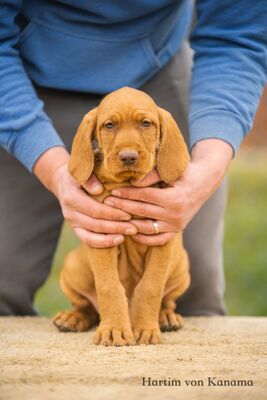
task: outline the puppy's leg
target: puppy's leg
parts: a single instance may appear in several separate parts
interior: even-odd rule
[[[54,324],[60,331],[69,332],[80,332],[89,330],[92,327],[98,323],[98,314],[95,308],[90,301],[90,296],[94,291],[93,275],[81,252],[79,247],[68,254],[64,261],[64,263],[60,277],[60,286],[64,293],[73,305],[73,310],[64,311],[57,313],[53,319]]]
[[[106,249],[90,249],[89,256],[94,276],[98,302],[100,317],[100,324],[92,341],[96,344],[101,344],[107,346],[111,345],[115,346],[130,345],[135,344],[134,338],[132,332],[130,323],[127,298],[126,297],[125,290],[120,281],[118,270],[118,247]]]
[[[170,265],[170,261],[173,245],[171,241],[160,247],[154,247],[150,249],[147,255],[145,265],[145,270],[142,278],[135,289],[131,305],[131,315],[133,331],[136,341],[140,344],[156,344],[160,342],[159,313],[164,290]]]
[[[175,311],[176,305],[175,300],[179,297],[186,291],[190,284],[189,263],[188,256],[185,250],[182,247],[180,250],[180,256],[171,269],[166,285],[165,292],[162,302],[159,320],[161,331],[176,331],[181,328],[184,324],[181,314],[176,314]]]

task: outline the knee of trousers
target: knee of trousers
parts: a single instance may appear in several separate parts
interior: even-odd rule
[[[32,303],[37,290],[40,288],[47,278],[51,269],[52,255],[41,254],[41,252],[33,251],[25,254],[21,252],[21,247],[14,249],[14,253],[13,257],[10,251],[5,252],[0,264],[0,315],[37,315]]]
[[[28,287],[22,283],[18,283],[12,282],[13,283],[3,285],[3,281],[0,285],[0,315],[4,316],[19,315],[23,316],[26,315],[35,315],[38,313],[34,309],[32,303],[32,296],[30,291]]]
[[[188,289],[182,297],[178,299],[176,303],[178,308],[178,311],[185,315],[224,315],[226,310],[225,311],[224,296],[225,284],[223,268],[222,257],[217,257],[215,261],[211,258],[199,255],[197,256],[191,254],[189,257],[191,266],[190,269],[191,283]]]

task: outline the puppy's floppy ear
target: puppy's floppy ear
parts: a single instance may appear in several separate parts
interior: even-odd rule
[[[85,183],[89,178],[93,170],[94,166],[94,155],[92,145],[93,134],[95,130],[96,126],[97,114],[97,107],[85,115],[76,133],[72,146],[71,155],[68,166],[68,170],[71,175],[81,184]]]
[[[186,168],[188,164],[190,159],[187,147],[183,137],[175,121],[169,112],[159,107],[158,108],[159,115],[161,134],[161,141],[158,153],[157,160],[157,167],[159,174],[161,178],[164,182],[168,183],[172,182],[176,180],[182,175]]]

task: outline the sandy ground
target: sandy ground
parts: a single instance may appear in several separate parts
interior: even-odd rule
[[[73,400],[116,399],[122,396],[124,400],[147,399],[206,399],[208,394],[214,399],[249,399],[262,400],[267,399],[267,373],[266,362],[267,318],[237,318],[233,317],[187,318],[186,325],[180,332],[163,334],[161,346],[139,346],[119,348],[108,348],[91,345],[92,332],[76,334],[57,332],[48,318],[18,318],[8,317],[0,319],[0,400],[44,399],[49,400]],[[208,377],[215,378],[215,384],[222,380],[246,380],[250,386],[208,386]],[[149,376],[154,381],[166,380],[166,386],[142,386],[143,376],[148,381]],[[168,386],[170,380],[175,380],[176,386]],[[194,381],[200,381],[198,386],[194,386]]]

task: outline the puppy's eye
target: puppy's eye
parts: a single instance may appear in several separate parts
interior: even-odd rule
[[[142,128],[143,127],[147,127],[151,126],[151,122],[148,120],[145,119],[141,121]]]
[[[108,129],[113,129],[115,125],[112,121],[109,121],[105,123],[104,126]]]

